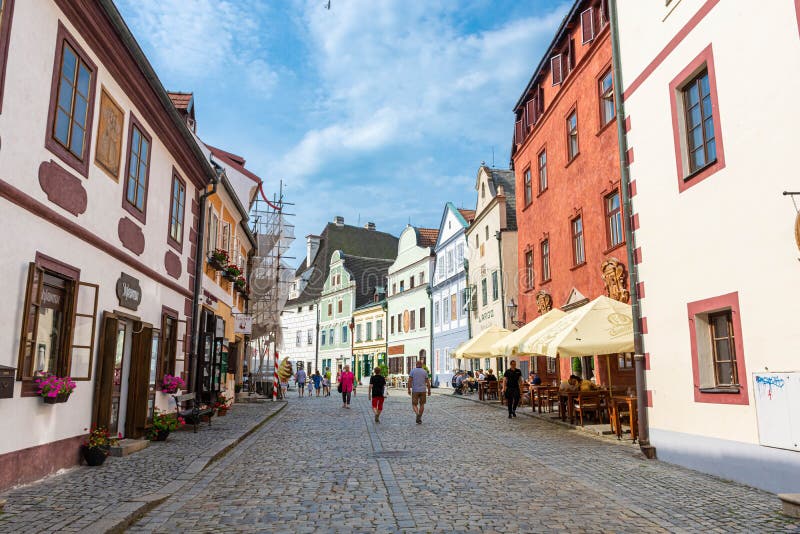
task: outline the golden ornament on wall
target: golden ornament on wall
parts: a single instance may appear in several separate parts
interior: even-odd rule
[[[544,290],[540,290],[536,295],[536,302],[538,310],[540,314],[544,314],[552,310],[552,298],[550,294]]]
[[[123,111],[103,87],[101,94],[98,133],[95,154],[95,163],[109,175],[117,181],[119,176],[122,137],[124,117]]]
[[[625,266],[617,259],[612,257],[604,261],[601,265],[601,270],[606,292],[608,297],[624,303],[629,303],[630,299],[630,292],[625,288],[626,282],[626,277]]]

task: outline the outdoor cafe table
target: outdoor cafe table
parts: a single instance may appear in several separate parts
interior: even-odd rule
[[[597,394],[600,400],[604,399],[608,402],[609,392],[607,389],[595,389],[597,390],[582,391],[578,390],[572,391],[559,391],[559,415],[564,422],[568,416],[571,424],[574,424],[575,416],[574,407],[574,401],[581,393],[585,394]]]
[[[477,381],[478,385],[478,399],[482,401],[483,399],[484,401],[484,393],[487,386],[488,381],[484,380],[479,380]]]
[[[634,443],[638,437],[638,424],[637,397],[631,395],[613,396],[610,401],[611,415],[610,419],[612,431],[614,431],[619,439],[621,439],[622,429],[621,431],[620,406],[627,405],[630,414],[631,436]]]
[[[531,392],[531,406],[533,411],[535,411],[538,404],[538,411],[541,415],[542,411],[542,407],[543,397],[547,394],[558,391],[558,386],[546,385],[536,385],[534,386],[530,386]]]

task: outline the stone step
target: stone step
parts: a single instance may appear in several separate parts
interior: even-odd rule
[[[782,513],[790,517],[800,518],[800,493],[796,493],[792,494],[778,494],[779,499],[782,501]]]
[[[110,456],[121,457],[126,456],[142,450],[146,448],[150,445],[150,441],[145,439],[121,439],[116,446],[112,446],[110,449]]]

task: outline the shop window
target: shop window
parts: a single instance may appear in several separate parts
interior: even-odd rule
[[[75,380],[90,380],[94,347],[98,286],[79,281],[79,271],[56,260],[37,253],[35,262],[30,262],[25,297],[17,374],[17,380],[29,381],[49,375],[70,376]],[[36,394],[32,382],[29,387],[23,387],[23,395]]]

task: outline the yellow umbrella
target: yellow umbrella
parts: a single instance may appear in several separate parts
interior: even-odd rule
[[[488,358],[493,356],[490,350],[492,345],[504,337],[511,333],[509,330],[495,326],[491,326],[458,347],[454,352],[456,358],[474,359],[477,358]]]
[[[566,315],[538,334],[520,344],[520,352],[545,355],[554,358],[558,355],[565,357],[577,357],[630,352],[634,352],[633,326],[631,306],[604,296],[600,296],[589,303]]]
[[[520,354],[526,354],[520,348],[523,342],[542,331],[567,314],[559,309],[555,308],[540,316],[523,326],[519,329],[504,337],[492,345],[490,351],[493,356],[503,356],[508,357]]]

